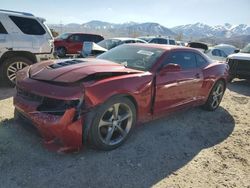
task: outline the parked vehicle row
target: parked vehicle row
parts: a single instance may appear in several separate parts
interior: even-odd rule
[[[78,33],[64,33],[55,38],[54,42],[55,50],[58,56],[61,57],[65,57],[67,53],[68,54],[76,54],[80,52],[78,51],[81,51],[83,47],[83,43],[86,41],[97,43],[103,40],[104,39],[103,36],[94,34]]]

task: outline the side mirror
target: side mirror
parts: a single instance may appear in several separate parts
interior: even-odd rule
[[[162,68],[160,72],[163,73],[172,72],[176,72],[181,71],[181,66],[177,64],[169,63],[171,64],[168,64]]]
[[[240,51],[241,50],[237,49],[233,52],[235,53],[239,53]]]

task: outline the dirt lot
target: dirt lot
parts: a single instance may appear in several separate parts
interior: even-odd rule
[[[250,83],[243,80],[237,80],[229,84],[220,108],[215,112],[207,112],[197,108],[181,112],[166,118],[151,122],[137,128],[133,134],[123,146],[113,151],[107,152],[84,149],[80,153],[68,154],[59,154],[47,151],[42,145],[42,140],[25,126],[21,126],[13,120],[13,110],[12,101],[13,89],[0,88],[0,187],[115,187],[172,187],[237,187],[241,188],[246,187],[250,188]]]

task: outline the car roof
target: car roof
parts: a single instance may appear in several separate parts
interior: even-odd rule
[[[130,40],[138,40],[143,41],[143,40],[136,38],[122,37],[114,37],[116,38],[111,38],[109,39],[114,39],[123,41]]]
[[[179,50],[183,49],[184,50],[194,51],[196,52],[198,51],[199,53],[199,50],[193,48],[181,46],[173,45],[160,44],[150,43],[135,43],[131,44],[125,44],[127,45],[142,46],[142,47],[157,48],[162,49],[168,51],[173,50],[177,50],[175,49]]]
[[[92,35],[101,36],[103,35],[89,33],[79,32],[66,32],[61,34],[81,34]]]
[[[168,36],[142,36],[137,38],[141,38],[144,39],[142,38],[147,39],[159,39],[157,38],[162,39],[176,40]]]

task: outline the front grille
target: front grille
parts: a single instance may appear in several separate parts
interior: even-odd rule
[[[43,98],[43,97],[32,93],[19,88],[17,88],[17,96],[19,96],[25,99],[36,102],[42,102]]]
[[[229,59],[228,63],[230,68],[229,70],[231,74],[247,73],[249,74],[250,70],[250,62],[247,60],[233,59]]]

